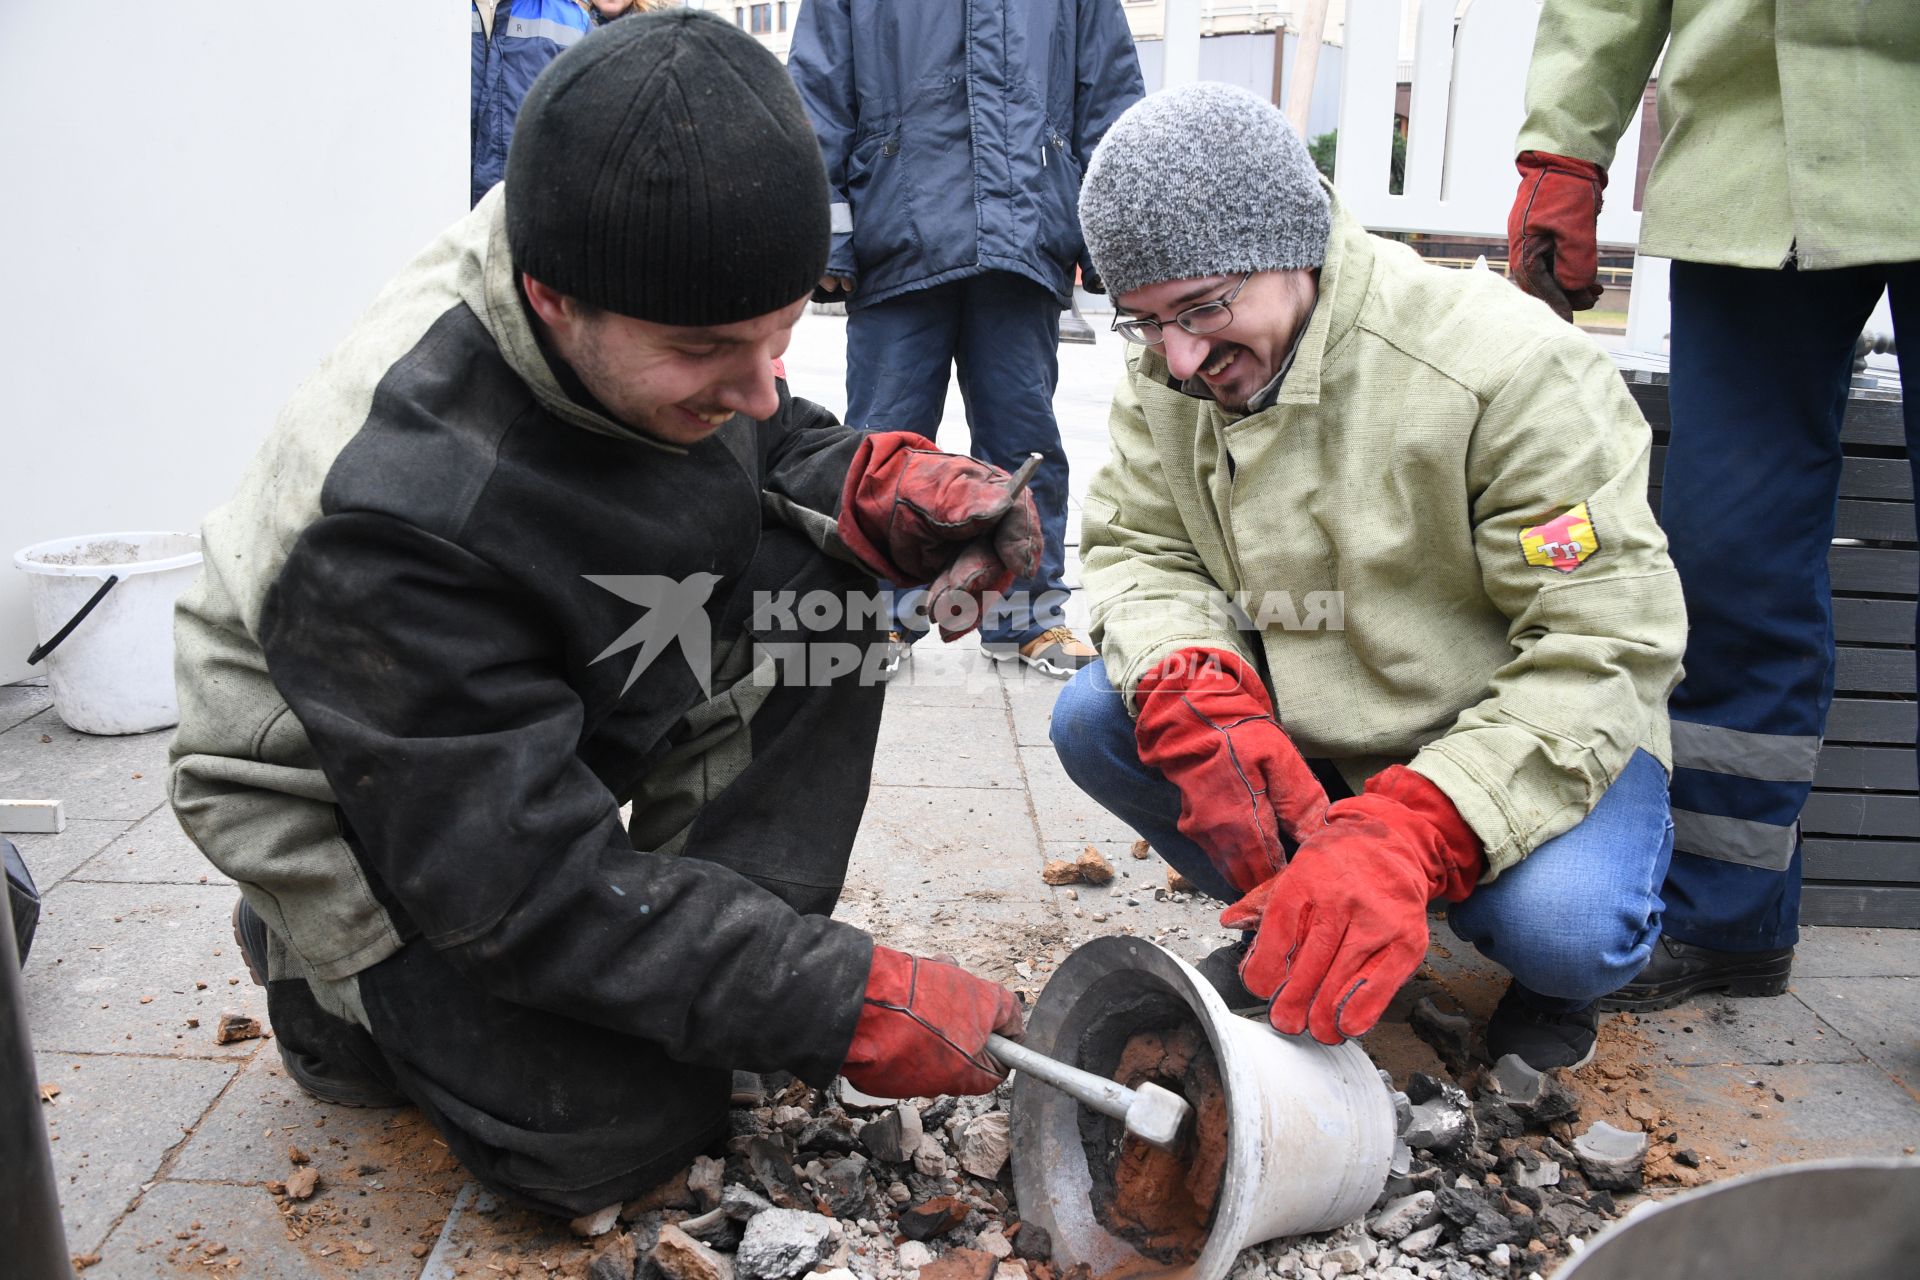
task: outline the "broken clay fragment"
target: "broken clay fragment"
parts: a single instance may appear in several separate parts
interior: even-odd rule
[[[262,1037],[262,1028],[257,1020],[249,1016],[231,1013],[223,1013],[220,1017],[215,1033],[216,1044],[225,1044],[244,1041]]]

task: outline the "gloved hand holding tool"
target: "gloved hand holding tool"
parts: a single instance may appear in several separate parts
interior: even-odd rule
[[[837,533],[864,567],[902,587],[931,583],[927,602],[945,640],[952,641],[977,626],[982,609],[974,609],[969,624],[953,628],[941,620],[967,615],[951,597],[958,592],[983,604],[986,594],[1005,591],[1015,579],[1035,576],[1041,565],[1043,534],[1034,500],[1024,489],[1041,459],[1032,454],[1013,476],[977,459],[940,452],[927,439],[906,431],[869,434],[858,448],[843,491]]]
[[[876,945],[863,1006],[841,1073],[860,1091],[886,1098],[989,1093],[1007,1074],[986,1049],[989,1035],[1019,1037],[1025,1029],[1016,997],[1005,988],[972,975],[957,966]]]
[[[1328,1045],[1370,1030],[1427,953],[1427,905],[1435,896],[1459,903],[1471,893],[1485,866],[1481,842],[1442,791],[1418,772],[1393,765],[1369,780],[1362,794],[1331,805],[1323,828],[1305,841],[1286,868],[1221,914],[1223,928],[1259,930],[1240,972],[1243,983],[1255,996],[1271,1000],[1269,1022],[1284,1034],[1309,1033]]]
[[[1197,843],[1228,882],[1243,895],[1269,879],[1287,863],[1282,836],[1295,847],[1321,827],[1329,804],[1324,790],[1278,722],[1267,689],[1255,670],[1237,653],[1198,647],[1177,651],[1150,670],[1137,685],[1136,747],[1141,761],[1161,771],[1182,795],[1178,829]]]
[[[1573,311],[1592,309],[1604,292],[1597,282],[1597,219],[1608,174],[1590,162],[1529,150],[1516,160],[1522,179],[1508,222],[1509,274],[1524,291],[1547,302],[1563,319],[1571,321]]]

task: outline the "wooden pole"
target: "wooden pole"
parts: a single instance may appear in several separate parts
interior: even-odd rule
[[[1286,100],[1285,116],[1297,133],[1306,138],[1310,107],[1319,56],[1323,40],[1328,0],[1301,0],[1297,44]],[[1276,39],[1284,42],[1284,32],[1276,32]]]

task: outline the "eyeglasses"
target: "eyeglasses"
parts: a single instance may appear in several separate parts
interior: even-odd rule
[[[1249,271],[1223,298],[1196,305],[1176,314],[1169,323],[1176,324],[1190,335],[1203,336],[1220,331],[1232,323],[1233,317],[1230,306],[1254,273]],[[1141,345],[1154,346],[1164,341],[1164,323],[1151,319],[1122,319],[1117,316],[1111,327],[1128,341]]]

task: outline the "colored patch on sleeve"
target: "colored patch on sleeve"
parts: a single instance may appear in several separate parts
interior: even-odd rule
[[[1524,558],[1528,564],[1567,573],[1577,568],[1600,549],[1598,535],[1590,517],[1587,504],[1583,502],[1549,521],[1523,529],[1520,538]]]

